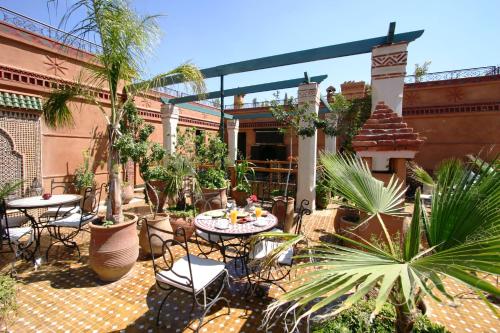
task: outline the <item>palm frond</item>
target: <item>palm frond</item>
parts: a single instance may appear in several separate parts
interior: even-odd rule
[[[17,180],[19,181],[8,182],[6,183],[2,186],[0,186],[0,201],[4,199],[8,196],[16,191],[24,182],[23,180]]]
[[[82,96],[83,91],[80,85],[74,85],[72,86],[65,86],[52,92],[48,97],[43,104],[43,115],[46,125],[52,128],[63,127],[70,127],[74,125],[73,117],[70,109],[68,106],[69,102],[77,97]]]
[[[409,164],[408,162],[409,170],[409,176],[415,180],[423,184],[433,187],[435,184],[434,180],[430,174],[417,164],[414,162],[410,162]]]

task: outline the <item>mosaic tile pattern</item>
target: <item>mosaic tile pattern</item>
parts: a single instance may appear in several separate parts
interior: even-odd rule
[[[64,248],[55,246],[51,252],[49,262],[36,271],[28,264],[20,262],[16,263],[19,285],[19,309],[16,322],[9,328],[13,332],[193,332],[197,322],[190,313],[191,301],[186,294],[175,292],[169,299],[162,312],[160,327],[155,326],[156,313],[163,294],[156,289],[151,261],[141,255],[131,274],[117,282],[111,283],[100,282],[87,264],[88,254],[88,234],[83,232],[78,241],[81,245],[82,255],[82,262],[78,264],[76,254],[67,252]],[[231,283],[231,289],[225,291],[223,295],[231,301],[231,314],[227,316],[227,309],[223,302],[219,303],[207,317],[206,323],[199,332],[259,332],[264,310],[271,300],[281,291],[273,286],[266,297],[246,296],[246,285],[244,279],[234,279]],[[445,325],[452,332],[498,332],[499,321],[485,304],[463,287],[451,281],[446,281],[450,291],[455,294],[464,293],[454,304],[447,303],[441,304],[430,302],[430,319]],[[318,238],[328,239],[333,231],[333,210],[324,210],[307,217],[304,223],[306,232]],[[8,257],[0,256],[0,269],[4,272],[9,269]],[[269,332],[283,332],[282,327],[275,327]],[[198,252],[195,245],[191,243],[190,250],[194,253]],[[42,252],[47,246],[46,239],[42,247]]]

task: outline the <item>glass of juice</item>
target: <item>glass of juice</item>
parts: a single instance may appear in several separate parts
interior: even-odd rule
[[[235,224],[237,221],[238,211],[235,209],[234,209],[230,211],[230,219],[232,224]]]
[[[257,219],[261,217],[262,213],[262,208],[258,206],[256,207],[255,208],[255,214],[257,218]]]

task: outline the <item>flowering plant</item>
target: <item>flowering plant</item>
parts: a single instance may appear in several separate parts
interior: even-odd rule
[[[249,197],[247,200],[250,204],[250,202],[253,203],[258,202],[258,199],[256,195],[254,194],[250,196]]]

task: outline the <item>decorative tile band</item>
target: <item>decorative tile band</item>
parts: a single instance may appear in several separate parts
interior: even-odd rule
[[[463,113],[496,111],[496,112],[500,111],[500,102],[496,102],[494,103],[490,103],[466,104],[451,106],[440,106],[418,107],[403,107],[403,116],[431,115],[442,114]]]
[[[402,51],[404,52],[397,52],[386,54],[374,56],[372,56],[372,68],[388,67],[391,66],[406,65],[407,61],[407,51]]]

